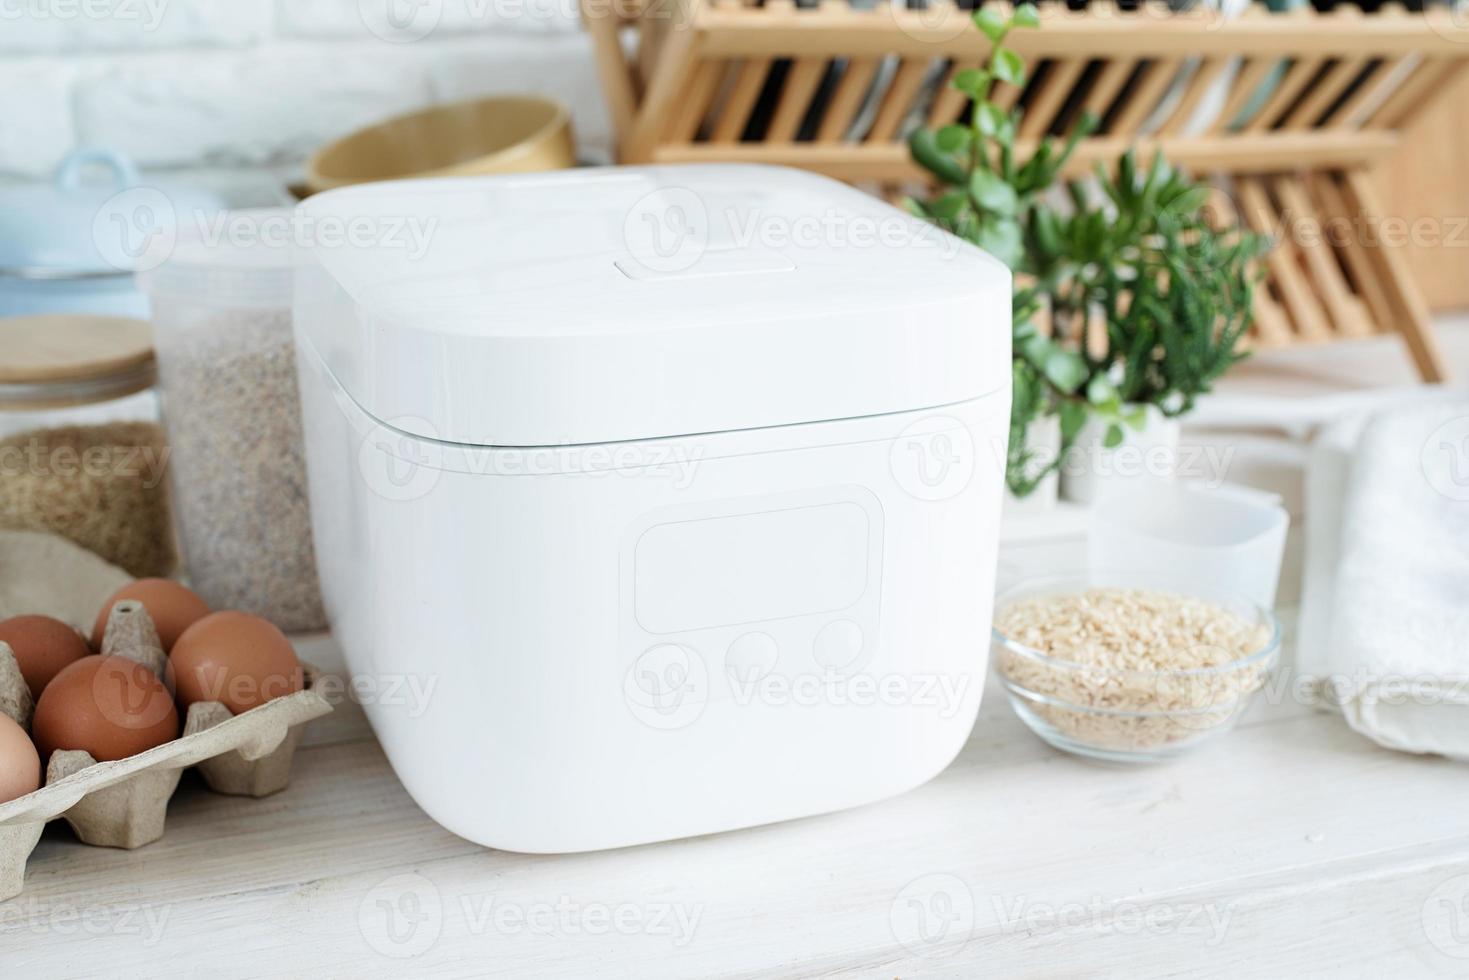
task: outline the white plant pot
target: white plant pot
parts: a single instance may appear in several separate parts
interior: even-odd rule
[[[1059,472],[1053,468],[1037,485],[1033,491],[1023,498],[1015,496],[1007,487],[1005,492],[1004,515],[1008,517],[1028,517],[1053,511],[1058,498]],[[1026,429],[1026,443],[1034,452],[1032,472],[1048,466],[1058,458],[1061,445],[1061,436],[1059,416],[1051,415],[1033,420]]]
[[[1176,473],[1180,432],[1180,421],[1165,416],[1153,405],[1144,406],[1145,422],[1141,430],[1122,424],[1123,442],[1109,449],[1104,444],[1109,422],[1090,416],[1077,435],[1062,462],[1060,477],[1061,496],[1067,501],[1088,505],[1104,494],[1151,481],[1172,481]],[[1125,415],[1137,406],[1124,406]]]

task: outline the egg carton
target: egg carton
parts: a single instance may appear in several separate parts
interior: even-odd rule
[[[0,902],[16,896],[22,891],[26,864],[48,821],[64,818],[82,842],[93,845],[131,849],[153,842],[163,836],[167,806],[186,768],[198,767],[209,789],[222,794],[264,797],[287,787],[295,751],[303,737],[306,723],[333,710],[317,688],[321,675],[317,669],[304,663],[305,688],[235,716],[219,701],[190,704],[180,738],[123,760],[100,762],[84,751],[55,751],[48,763],[44,787],[0,806]],[[152,622],[140,603],[124,601],[112,607],[104,634],[103,652],[136,660],[164,677],[167,664]],[[28,729],[35,708],[11,647],[0,641],[0,710]]]

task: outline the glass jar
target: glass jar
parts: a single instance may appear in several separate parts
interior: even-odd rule
[[[292,213],[284,208],[228,212],[206,240],[202,233],[181,236],[164,262],[140,277],[152,303],[164,421],[171,449],[170,475],[183,554],[191,586],[212,608],[240,610],[264,617],[288,632],[325,627],[311,534],[292,328]]]
[[[177,557],[170,517],[166,472],[169,456],[154,392],[155,364],[151,329],[145,321],[105,316],[45,314],[0,319],[0,347],[6,354],[0,365],[0,527],[50,532],[72,540],[136,577],[165,576],[175,569]]]

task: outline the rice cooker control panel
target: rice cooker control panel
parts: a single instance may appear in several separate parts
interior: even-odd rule
[[[666,713],[671,724],[681,712],[714,700],[767,698],[773,689],[782,697],[799,696],[799,687],[855,674],[868,665],[876,652],[881,596],[883,512],[876,496],[863,487],[848,486],[665,508],[645,515],[632,525],[622,547],[620,665],[624,671],[624,694],[640,715]]]

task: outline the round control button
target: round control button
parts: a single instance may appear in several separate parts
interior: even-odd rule
[[[841,670],[851,666],[858,660],[863,648],[863,633],[859,626],[851,620],[837,620],[826,625],[818,633],[814,642],[814,656],[820,666],[834,670]]]
[[[777,643],[770,635],[762,632],[751,632],[739,636],[729,647],[725,656],[726,672],[731,681],[743,684],[752,684],[758,682],[773,670],[778,660],[779,650]]]
[[[660,644],[645,651],[630,668],[624,680],[624,698],[631,712],[644,723],[659,729],[676,729],[691,723],[702,713],[709,694],[708,676],[703,660],[695,650],[675,644]]]

